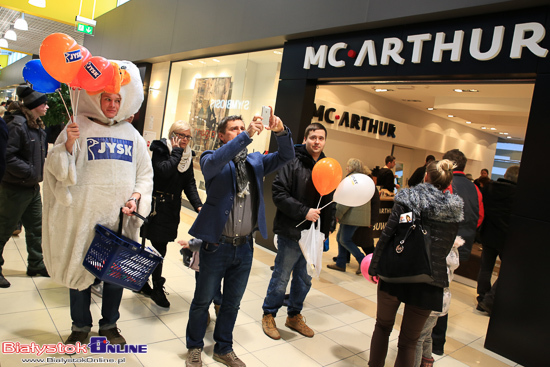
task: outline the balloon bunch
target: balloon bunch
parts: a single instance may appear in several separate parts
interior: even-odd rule
[[[28,61],[23,70],[23,78],[32,85],[34,90],[44,93],[60,92],[60,83],[66,83],[72,90],[76,91],[76,101],[71,100],[74,116],[77,116],[79,92],[83,89],[90,95],[104,92],[113,93],[119,93],[121,86],[129,83],[129,75],[114,62],[109,61],[102,56],[94,56],[83,46],[78,45],[72,37],[62,33],[54,33],[45,38],[40,47],[40,59]]]
[[[324,158],[316,163],[312,171],[312,180],[315,187],[321,196],[317,209],[319,206],[322,196],[329,194],[334,190],[333,200],[319,209],[322,209],[334,202],[351,207],[357,207],[365,204],[371,199],[375,192],[375,185],[372,179],[368,175],[356,173],[349,175],[342,180],[342,170],[340,164],[334,158]],[[295,227],[297,227],[306,221],[304,220]]]

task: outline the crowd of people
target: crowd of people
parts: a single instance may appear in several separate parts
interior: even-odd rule
[[[396,157],[387,156],[384,167],[375,174],[357,158],[347,160],[347,174],[368,174],[382,190],[397,191],[391,215],[375,247],[373,225],[377,223],[380,200],[377,188],[372,200],[356,208],[334,203],[332,194],[321,196],[313,184],[312,169],[323,158],[328,132],[320,122],[306,126],[303,143],[294,145],[290,129],[272,112],[268,122],[256,115],[247,125],[239,115],[226,116],[216,128],[221,147],[203,152],[199,160],[206,187],[206,200],[202,203],[195,182],[191,144],[194,128],[181,120],[171,124],[168,138],[152,141],[150,159],[145,141],[130,122],[144,100],[139,72],[133,63],[120,61],[131,79],[116,93],[80,94],[78,117],[73,115],[49,152],[41,117],[48,113],[47,96],[24,84],[17,88],[18,101],[9,104],[0,123],[0,287],[11,287],[1,272],[3,249],[19,221],[24,225],[28,256],[27,276],[47,276],[69,288],[72,328],[65,344],[85,343],[93,325],[90,309],[92,288],[100,282],[81,265],[98,223],[114,230],[122,219],[122,233],[131,239],[147,238],[162,257],[166,255],[168,243],[176,240],[183,192],[198,215],[189,231],[192,241],[178,241],[192,256],[197,281],[186,328],[186,367],[201,367],[206,328],[210,320],[209,307],[214,302],[217,316],[214,332],[214,360],[229,366],[246,366],[233,350],[233,330],[252,265],[255,233],[268,238],[264,198],[264,176],[278,172],[272,184],[272,197],[276,210],[273,226],[278,250],[263,305],[262,329],[270,339],[282,338],[274,319],[282,306],[288,307],[285,326],[310,339],[315,334],[301,314],[312,281],[299,243],[302,232],[319,221],[321,233],[327,238],[338,227],[338,254],[327,268],[344,272],[352,254],[359,265],[356,273],[361,275],[361,264],[367,255],[373,256],[367,276],[378,285],[376,322],[371,343],[369,366],[384,366],[390,337],[401,302],[404,306],[395,366],[433,366],[432,353],[443,354],[450,298],[449,283],[460,262],[468,260],[477,233],[483,245],[476,309],[490,315],[497,283],[491,284],[492,269],[504,246],[520,166],[510,166],[503,178],[491,182],[487,168],[482,170],[480,178],[473,182],[464,173],[467,159],[459,149],[449,150],[438,162],[432,154],[412,175],[407,189],[395,184]],[[428,229],[431,273],[429,280],[395,281],[385,275],[382,263],[387,262],[397,234],[417,220]],[[104,281],[99,332],[112,344],[124,345],[126,341],[117,326],[123,287]],[[169,308],[161,262],[138,293],[148,297],[160,307]],[[279,147],[274,153],[247,152],[254,136],[271,131]],[[146,226],[134,214],[149,218]],[[44,180],[42,196],[39,184]]]

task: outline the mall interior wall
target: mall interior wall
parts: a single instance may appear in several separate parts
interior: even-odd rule
[[[480,14],[520,7],[527,7],[547,3],[542,0],[509,1],[505,0],[467,0],[458,2],[453,0],[440,0],[436,2],[428,0],[415,1],[413,7],[409,0],[344,0],[340,1],[328,0],[280,0],[276,1],[260,0],[230,0],[222,2],[215,0],[133,0],[97,18],[94,37],[85,36],[84,44],[93,55],[99,55],[112,59],[125,59],[133,61],[159,62],[168,60],[189,59],[211,55],[227,54],[282,46],[286,40],[305,36],[340,32],[399,24],[404,22],[451,18],[462,15]]]

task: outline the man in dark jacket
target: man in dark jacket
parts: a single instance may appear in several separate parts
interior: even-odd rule
[[[497,256],[502,257],[502,252],[506,239],[510,225],[509,221],[512,207],[516,192],[516,186],[519,170],[519,166],[515,165],[508,168],[505,173],[504,178],[500,178],[496,181],[489,182],[483,189],[483,200],[485,212],[485,218],[481,230],[481,238],[483,247],[481,258],[481,264],[478,279],[477,291],[478,295],[477,299],[478,303],[477,310],[491,313],[493,300],[489,293],[491,289],[491,277]]]
[[[38,275],[49,276],[43,261],[41,241],[42,223],[42,204],[39,184],[43,178],[43,168],[46,152],[46,135],[43,124],[40,118],[45,115],[48,108],[46,95],[35,91],[27,85],[18,87],[16,92],[21,102],[13,102],[5,116],[9,131],[8,142],[6,152],[6,171],[0,184],[0,287],[7,288],[11,284],[2,276],[1,267],[5,263],[2,255],[4,247],[11,236],[20,220],[25,228],[28,259],[27,275],[32,276]]]
[[[399,189],[401,185],[395,184],[395,175],[393,169],[396,165],[396,158],[390,155],[385,158],[385,166],[378,171],[376,184],[382,188],[380,189],[387,189],[390,193],[394,193],[395,188]]]
[[[312,277],[307,272],[306,261],[299,245],[302,231],[311,228],[311,223],[321,219],[321,232],[327,237],[335,229],[335,203],[330,205],[322,210],[315,208],[321,208],[332,201],[332,194],[323,196],[319,204],[320,196],[314,186],[312,179],[312,170],[317,161],[325,157],[323,150],[325,145],[327,132],[324,126],[318,123],[313,123],[306,128],[305,133],[304,144],[295,146],[296,157],[288,164],[280,170],[272,185],[273,201],[277,208],[274,223],[274,232],[278,237],[278,250],[272,275],[264,301],[263,308],[264,315],[262,321],[263,331],[273,339],[280,339],[280,334],[276,327],[274,318],[284,301],[286,288],[292,272],[292,280],[288,302],[288,316],[284,325],[307,337],[313,337],[314,333],[305,323],[301,314],[304,301],[310,289]],[[304,220],[303,224],[296,226]]]
[[[460,262],[467,261],[470,255],[474,241],[477,229],[483,221],[484,215],[482,196],[477,186],[472,183],[466,176],[464,171],[467,161],[467,159],[463,152],[457,149],[453,149],[444,154],[443,159],[448,159],[455,162],[456,166],[453,171],[453,180],[450,189],[451,193],[457,194],[464,200],[464,219],[459,225],[458,235],[464,239],[465,243],[458,249]],[[442,355],[444,351],[445,338],[447,326],[448,314],[444,316],[439,317],[437,323],[432,332],[432,350],[434,354]]]
[[[6,162],[5,157],[8,139],[8,130],[7,126],[5,122],[1,117],[0,120],[0,183],[2,179],[6,168]]]
[[[408,187],[412,187],[419,184],[423,182],[426,171],[426,169],[427,165],[433,161],[435,161],[435,157],[433,155],[429,155],[426,157],[425,164],[422,166],[417,168],[411,176],[408,181]]]

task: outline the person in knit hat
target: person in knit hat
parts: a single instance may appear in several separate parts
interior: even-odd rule
[[[39,184],[43,178],[43,169],[46,153],[46,135],[41,117],[45,115],[48,109],[46,94],[35,91],[28,85],[20,85],[16,90],[19,101],[11,103],[4,117],[8,127],[8,140],[6,150],[6,170],[0,184],[0,287],[7,288],[10,284],[1,273],[4,262],[2,255],[4,247],[11,236],[19,221],[24,225],[28,257],[27,276],[33,276],[40,275],[48,277],[49,275],[44,265],[42,251],[42,203]]]
[[[123,220],[122,235],[137,241],[139,237],[139,229],[143,222],[131,213],[135,211],[145,217],[149,214],[152,200],[153,172],[146,142],[140,134],[127,120],[139,110],[144,98],[143,87],[138,68],[130,61],[116,61],[117,65],[125,74],[124,83],[116,90],[92,94],[81,91],[78,104],[78,113],[60,134],[48,155],[44,176],[44,222],[43,235],[44,259],[53,280],[69,288],[71,326],[71,333],[64,343],[75,345],[86,341],[93,325],[91,309],[91,286],[98,280],[81,264],[94,237],[96,224],[100,224],[112,230],[117,231],[121,208],[126,215]],[[126,341],[117,327],[123,287],[104,281],[98,334],[112,344],[124,345]]]

